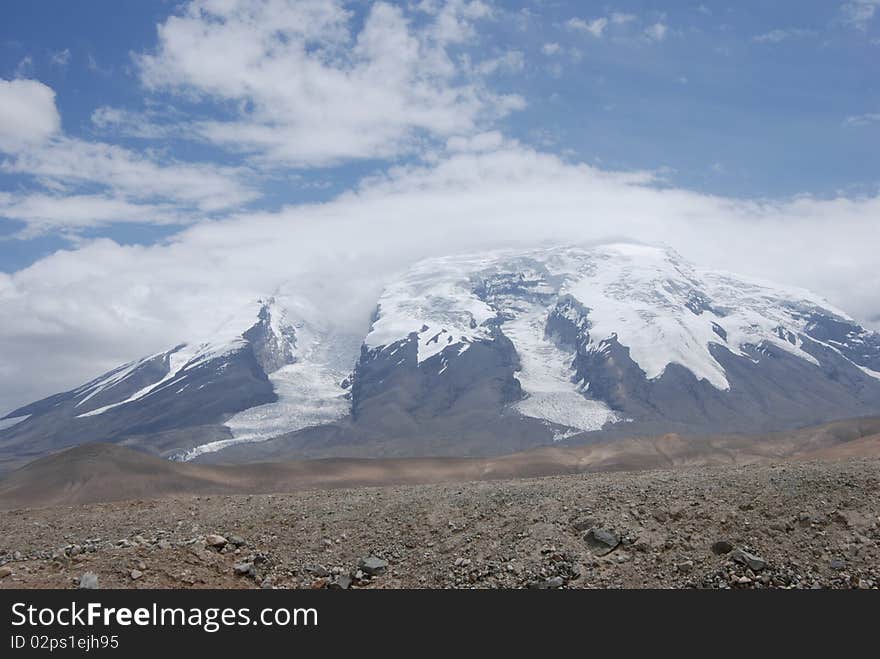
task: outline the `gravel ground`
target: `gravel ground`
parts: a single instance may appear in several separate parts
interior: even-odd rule
[[[598,474],[454,484],[312,491],[281,495],[209,496],[0,512],[0,588],[270,588],[832,588],[880,588],[880,459]]]

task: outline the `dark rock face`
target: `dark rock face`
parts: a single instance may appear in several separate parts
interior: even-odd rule
[[[818,342],[828,344],[848,359],[871,370],[880,372],[880,335],[867,331],[854,323],[817,314],[811,314],[806,330],[808,336]]]
[[[458,345],[450,346],[419,364],[417,338],[414,334],[399,342],[373,350],[363,349],[351,381],[351,419],[345,434],[361,437],[394,438],[410,437],[416,443],[420,438],[445,437],[454,447],[476,440],[491,447],[497,428],[518,424],[515,414],[502,421],[505,408],[523,397],[520,385],[514,374],[520,365],[513,344],[496,328],[492,333],[492,340],[473,342],[462,355]]]
[[[805,343],[805,350],[820,360],[821,368],[772,346],[751,347],[746,357],[735,355],[721,345],[711,345],[712,356],[725,368],[730,385],[729,391],[719,390],[678,364],[670,364],[659,378],[650,381],[615,337],[604,342],[597,351],[579,350],[574,362],[576,380],[588,384],[587,391],[592,398],[604,401],[627,417],[643,423],[670,424],[668,428],[687,427],[704,431],[720,428],[730,431],[754,432],[780,429],[880,411],[880,381],[866,375],[834,351],[814,343]]]
[[[134,393],[159,382],[168,374],[170,353],[150,360],[117,385],[109,386],[83,403],[89,389],[74,390],[11,412],[10,417],[32,415],[24,421],[0,433],[0,454],[8,459],[15,455],[34,456],[91,441],[122,443],[167,456],[182,447],[189,448],[193,442],[208,438],[223,438],[228,432],[219,424],[230,415],[248,408],[278,400],[249,343],[244,345],[236,352],[196,364],[163,383],[141,401],[124,404]],[[117,405],[101,412],[101,407]]]
[[[296,338],[294,328],[287,326],[281,326],[279,336],[271,328],[271,315],[268,307],[264,306],[260,310],[257,323],[241,335],[250,344],[254,357],[264,373],[270,374],[285,366],[295,363],[296,359],[294,352],[296,345]]]

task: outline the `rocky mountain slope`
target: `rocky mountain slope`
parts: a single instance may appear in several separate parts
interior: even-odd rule
[[[88,441],[110,441],[181,460],[234,462],[330,456],[493,455],[559,442],[580,443],[615,437],[664,433],[767,432],[880,413],[880,337],[812,294],[694,267],[670,250],[629,243],[457,256],[420,262],[387,286],[360,334],[340,331],[292,300],[267,300],[236,316],[214,336],[127,364],[79,388],[15,410],[0,422],[0,457],[8,468],[49,452]]]

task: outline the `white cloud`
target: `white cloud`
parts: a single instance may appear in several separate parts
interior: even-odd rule
[[[203,211],[215,211],[237,206],[253,198],[257,194],[237,181],[241,173],[235,169],[203,164],[184,163],[173,161],[159,162],[144,154],[134,152],[119,146],[64,137],[56,137],[37,148],[22,151],[0,165],[0,171],[31,175],[55,189],[62,189],[68,185],[100,185],[128,198],[138,200],[165,199],[193,206]]]
[[[120,246],[108,240],[93,241],[76,250],[60,252],[12,275],[0,275],[0,342],[4,347],[0,368],[17,387],[0,392],[0,407],[9,407],[79,383],[118,362],[170,346],[209,330],[247,300],[274,292],[281,284],[302,295],[336,326],[352,332],[365,332],[375,299],[384,283],[414,260],[435,255],[499,247],[626,239],[669,244],[697,263],[811,288],[863,320],[880,314],[880,274],[875,266],[880,242],[875,222],[880,210],[880,198],[815,200],[807,197],[778,203],[742,201],[657,186],[652,173],[618,173],[574,163],[506,141],[498,132],[451,142],[450,149],[431,165],[399,167],[327,203],[288,207],[276,213],[248,213],[188,228],[169,243],[152,246]]]
[[[65,49],[60,51],[55,52],[50,54],[50,60],[52,64],[61,67],[66,67],[69,63],[72,57],[70,49]]]
[[[57,230],[68,232],[113,223],[183,224],[192,221],[175,209],[165,206],[129,202],[124,199],[105,195],[65,195],[37,193],[33,194],[0,196],[0,216],[25,223],[25,228],[16,234],[14,238],[27,238]],[[75,240],[75,234],[69,236]]]
[[[55,93],[51,88],[35,80],[0,80],[0,151],[13,151],[44,142],[50,137],[60,131],[60,116],[55,105]]]
[[[33,58],[29,55],[27,55],[20,60],[15,69],[15,78],[27,78],[31,76],[34,68]]]
[[[164,204],[177,204],[176,221],[187,213],[208,213],[229,210],[255,198],[258,193],[243,181],[248,175],[247,170],[201,163],[184,163],[148,152],[138,153],[116,145],[67,137],[61,132],[61,120],[55,104],[55,92],[49,87],[35,80],[0,80],[0,150],[8,155],[0,161],[0,172],[30,176],[51,194],[24,192],[7,195],[0,209],[0,215],[28,223],[22,235],[31,235],[53,228],[72,229],[115,221],[148,221],[153,214],[155,223],[169,222],[169,212],[160,208]],[[99,193],[81,191],[88,187],[100,189]],[[93,212],[91,219],[84,217],[85,212]],[[133,204],[148,204],[137,210]]]
[[[660,21],[649,26],[645,30],[645,35],[651,40],[659,42],[664,40],[668,31],[668,26]]]
[[[98,130],[114,134],[145,139],[159,139],[167,137],[173,134],[179,134],[186,127],[172,124],[148,113],[131,111],[121,108],[106,106],[102,106],[93,111],[91,118],[91,122]]]
[[[857,29],[866,30],[872,20],[880,7],[880,0],[851,0],[841,5],[841,13],[843,22]]]
[[[522,71],[525,67],[525,59],[524,54],[520,51],[515,51],[511,50],[497,57],[483,60],[472,67],[473,71],[482,76],[488,76],[499,72],[514,73]]]
[[[551,56],[559,54],[563,50],[559,43],[552,42],[550,43],[545,43],[542,47],[542,51],[546,56]]]
[[[623,13],[617,12],[611,13],[610,19],[613,24],[624,24],[635,21],[639,18],[634,14]]]
[[[607,18],[601,17],[588,22],[580,18],[575,17],[569,20],[566,24],[569,29],[586,32],[597,38],[601,38],[609,22]]]
[[[812,37],[817,35],[817,32],[813,30],[797,28],[789,28],[785,29],[777,29],[754,36],[753,41],[760,43],[779,43],[792,38]]]
[[[844,121],[844,125],[856,127],[869,125],[875,123],[880,123],[880,113],[864,113],[866,114],[848,116]]]
[[[423,137],[440,138],[482,130],[491,121],[523,106],[523,100],[515,95],[495,94],[481,79],[505,61],[488,62],[483,69],[477,61],[465,72],[451,53],[454,48],[476,38],[473,23],[492,15],[489,6],[481,2],[421,2],[410,16],[403,8],[380,2],[370,5],[359,33],[353,31],[351,15],[338,0],[306,0],[298,2],[243,0],[196,0],[160,25],[157,52],[137,57],[142,80],[148,90],[168,90],[185,97],[214,101],[234,110],[232,119],[198,121],[193,127],[203,139],[253,156],[262,162],[294,166],[323,166],[361,158],[389,158],[413,151]]]

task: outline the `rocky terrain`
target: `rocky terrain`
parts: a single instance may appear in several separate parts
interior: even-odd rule
[[[799,461],[745,466],[705,466],[635,472],[597,473],[509,480],[308,491],[271,495],[212,495],[9,511],[0,514],[0,588],[491,588],[880,588],[880,460],[873,457],[826,462]]]

